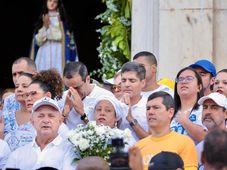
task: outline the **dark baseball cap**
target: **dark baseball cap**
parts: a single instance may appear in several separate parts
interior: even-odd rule
[[[190,65],[189,67],[194,68],[200,67],[206,71],[212,74],[212,77],[215,77],[216,75],[216,69],[213,63],[208,60],[202,59],[204,60],[199,60],[195,62],[196,63]]]
[[[178,168],[184,169],[184,164],[182,159],[177,153],[171,152],[163,151],[152,157],[152,158],[149,163],[149,167],[148,170],[176,170]]]

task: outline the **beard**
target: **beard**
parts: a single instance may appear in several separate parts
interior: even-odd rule
[[[202,121],[202,124],[209,130],[210,130],[214,129],[218,127],[218,125],[211,116],[205,116]]]

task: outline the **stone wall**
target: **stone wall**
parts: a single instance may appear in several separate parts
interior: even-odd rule
[[[141,50],[147,50],[152,52],[157,56],[159,69],[158,78],[167,77],[174,79],[178,71],[182,68],[189,65],[199,59],[207,59],[215,63],[218,71],[223,68],[227,68],[227,36],[227,0],[158,0],[160,1],[153,0],[152,3],[148,0],[142,0],[144,5],[140,5],[141,0],[134,0],[133,3],[132,26],[132,55]]]

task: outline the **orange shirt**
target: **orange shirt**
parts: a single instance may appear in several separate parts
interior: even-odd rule
[[[184,167],[188,169],[197,169],[198,163],[198,158],[194,142],[187,136],[179,134],[173,131],[171,131],[171,132],[164,136],[160,137],[155,137],[149,136],[139,141],[134,145],[139,148],[143,159],[144,166],[144,170],[148,170],[148,166],[150,161],[152,157],[162,151],[166,151],[173,152],[177,153],[182,159],[184,162]]]

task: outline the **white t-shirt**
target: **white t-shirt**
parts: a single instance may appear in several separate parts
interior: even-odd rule
[[[163,85],[160,85],[158,88],[152,91],[148,91],[146,92],[142,91],[141,94],[142,95],[146,97],[147,98],[152,94],[155,92],[162,91],[169,93],[173,98],[174,91],[167,86]]]
[[[142,96],[142,97],[137,104],[136,104],[131,107],[131,111],[133,118],[135,118],[138,122],[141,127],[147,132],[148,132],[148,124],[146,114],[146,108],[147,98],[144,96]],[[132,131],[132,135],[137,142],[139,139],[139,138],[132,127],[130,125],[127,119],[126,120],[127,115],[124,115],[121,122],[120,121],[120,125],[119,128],[123,130],[127,128],[128,128]]]
[[[73,151],[73,147],[69,142],[68,140],[65,140],[59,135],[42,150],[40,148],[35,141],[35,140],[32,142],[15,150],[9,157],[7,162],[5,168],[18,168],[22,170],[34,170],[43,167],[51,167],[55,168],[59,170],[74,170],[76,169],[76,165],[71,163],[74,157],[75,159],[75,155]]]
[[[199,170],[203,170],[204,168],[203,163],[202,165],[201,157],[204,145],[204,140],[202,141],[196,145],[196,147],[198,158],[198,168]]]
[[[90,94],[84,98],[82,102],[83,102],[84,106],[84,110],[90,122],[95,120],[94,113],[94,105],[97,97],[99,97],[102,95],[106,96],[106,95],[114,97],[113,93],[102,88],[94,84],[91,84],[95,86],[94,87]],[[68,116],[66,120],[66,125],[67,125],[69,129],[74,129],[79,124],[84,124],[80,117],[81,117],[80,114],[77,113],[73,107],[71,111],[70,111]],[[66,96],[68,92],[69,91],[65,91],[62,98],[62,102],[65,103]]]

